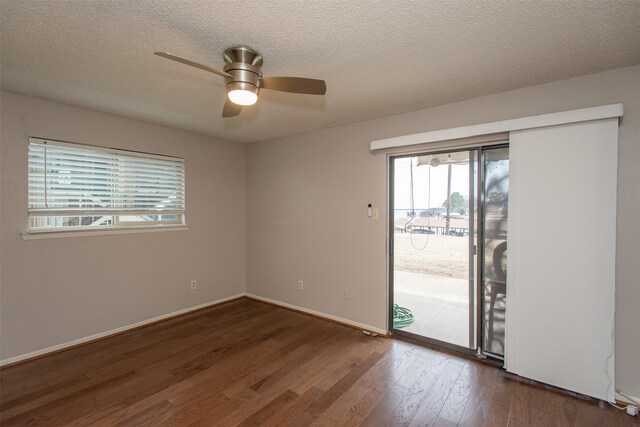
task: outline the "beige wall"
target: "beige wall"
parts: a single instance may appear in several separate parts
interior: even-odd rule
[[[1,252],[1,359],[6,359],[244,292],[245,222],[245,146],[168,128],[8,93],[1,93]],[[186,165],[187,213],[188,231],[64,238],[24,241],[20,234],[26,226],[27,200],[27,136],[34,136],[183,157]],[[191,279],[198,280],[198,290],[190,290]]]
[[[625,114],[619,133],[616,300],[616,387],[628,394],[640,396],[640,247],[640,227],[636,219],[640,208],[640,81],[640,66],[635,66],[398,115],[250,145],[247,150],[247,292],[380,328],[386,328],[387,308],[386,243],[386,158],[384,154],[373,155],[369,151],[370,140],[407,134],[620,102],[624,102]],[[366,209],[368,202],[382,210],[379,222],[367,218]],[[297,282],[304,279],[304,290],[297,290]],[[341,298],[346,289],[350,299]]]

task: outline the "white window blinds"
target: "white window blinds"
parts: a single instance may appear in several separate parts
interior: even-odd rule
[[[33,138],[29,138],[28,204],[30,217],[56,216],[103,215],[183,215],[185,208],[185,178],[184,159],[97,147]]]

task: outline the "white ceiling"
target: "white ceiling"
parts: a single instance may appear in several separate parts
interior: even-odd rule
[[[0,25],[2,89],[202,133],[230,141],[253,142],[373,118],[380,117],[570,77],[640,63],[640,0],[517,1],[301,0],[144,0],[24,1],[0,0]],[[328,91],[325,97],[262,91],[259,102],[235,118],[220,118],[225,95],[224,78],[152,55],[156,51],[166,51],[221,69],[223,50],[239,44],[255,48],[265,59],[263,71],[266,76],[296,76],[326,79]]]

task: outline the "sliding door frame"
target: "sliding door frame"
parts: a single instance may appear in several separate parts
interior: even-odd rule
[[[486,149],[509,148],[509,140],[500,139],[496,141],[489,141],[474,146],[443,148],[429,150],[424,148],[419,150],[394,154],[390,152],[387,157],[388,177],[388,244],[387,248],[388,270],[388,328],[390,335],[395,335],[465,354],[503,364],[503,358],[483,351],[483,327],[484,287],[481,281],[484,276],[484,231],[483,227],[484,221],[485,196],[484,192],[485,178],[484,162]],[[464,347],[439,340],[396,329],[393,326],[394,274],[395,193],[394,185],[395,181],[394,159],[465,151],[470,153],[470,164],[469,189],[474,191],[473,197],[469,197],[469,266],[470,270],[469,279],[469,286],[475,287],[475,292],[469,292],[469,347]],[[477,228],[473,220],[477,220]],[[473,259],[475,255],[475,269]]]
[[[395,176],[394,162],[396,159],[426,155],[433,155],[460,152],[470,152],[470,171],[469,176],[470,190],[476,191],[472,185],[474,173],[473,159],[479,158],[480,147],[465,147],[461,148],[441,149],[432,151],[422,150],[415,152],[389,155],[388,160],[389,180],[388,184],[389,192],[388,206],[389,210],[388,257],[388,281],[389,285],[388,318],[390,334],[411,339],[469,355],[475,355],[477,350],[473,346],[473,340],[478,345],[478,339],[472,336],[474,329],[472,321],[476,308],[472,306],[473,292],[469,292],[469,347],[465,347],[428,337],[393,328],[394,275],[394,268],[395,198],[394,190]],[[474,256],[473,250],[477,245],[477,240],[474,240],[473,227],[473,212],[469,219],[469,255],[470,259],[469,266],[469,287],[474,286],[477,281],[474,272],[472,257]],[[474,197],[469,197],[469,205],[473,206]]]

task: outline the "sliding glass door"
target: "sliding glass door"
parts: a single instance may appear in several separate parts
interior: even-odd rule
[[[389,314],[392,333],[471,353],[479,351],[499,358],[503,354],[506,283],[506,236],[508,189],[508,145],[455,151],[421,153],[390,158],[390,249],[389,253],[390,277],[390,301]]]

